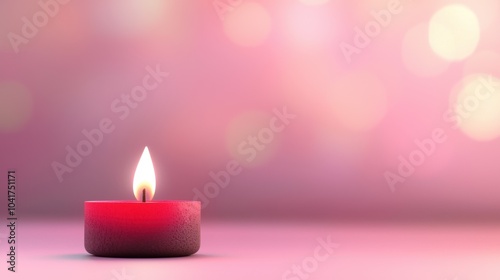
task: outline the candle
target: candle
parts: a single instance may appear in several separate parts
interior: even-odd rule
[[[196,253],[200,246],[200,218],[201,206],[199,201],[151,201],[154,195],[156,187],[156,180],[153,165],[149,151],[146,146],[137,167],[133,182],[133,190],[137,201],[86,201],[84,213],[85,224],[84,241],[86,251],[92,255],[106,257],[167,257],[186,256]]]

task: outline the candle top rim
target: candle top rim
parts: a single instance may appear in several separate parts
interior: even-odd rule
[[[153,204],[168,203],[201,203],[200,201],[194,200],[160,200],[143,202],[139,201],[129,200],[131,201],[111,200],[103,200],[99,201],[85,201],[85,203],[96,203],[109,204],[113,203],[122,204],[150,204],[155,203]]]

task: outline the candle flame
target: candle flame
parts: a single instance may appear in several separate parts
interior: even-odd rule
[[[155,192],[156,186],[156,181],[154,169],[151,157],[147,146],[146,146],[140,159],[136,169],[133,181],[133,189],[135,198],[139,201],[143,201],[143,194],[145,189],[145,201],[150,201],[153,197]]]

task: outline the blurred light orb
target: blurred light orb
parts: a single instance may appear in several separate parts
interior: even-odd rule
[[[293,45],[302,48],[312,48],[324,46],[328,46],[328,41],[332,38],[335,33],[334,29],[335,25],[330,14],[314,9],[306,9],[302,6],[293,6],[288,9],[285,20],[285,27],[287,36]]]
[[[352,72],[334,81],[332,89],[332,107],[333,113],[336,118],[341,124],[349,129],[362,132],[370,130],[380,123],[387,111],[388,101],[385,88],[382,82],[377,78],[369,73],[359,72]]]
[[[306,5],[322,5],[327,3],[331,0],[298,0],[302,3]]]
[[[0,82],[0,132],[13,132],[18,130],[26,124],[32,114],[33,104],[33,99],[26,87],[16,82]]]
[[[500,56],[498,53],[491,51],[479,51],[470,56],[465,62],[463,69],[464,76],[480,73],[490,74],[495,76],[500,77]]]
[[[98,27],[108,31],[116,35],[134,35],[149,31],[153,27],[159,25],[161,21],[165,18],[168,9],[167,5],[170,0],[109,0],[97,5],[97,21]]]
[[[474,12],[464,5],[454,4],[442,8],[433,15],[429,24],[429,42],[432,49],[438,56],[450,61],[454,61],[463,60],[474,52],[478,44],[480,36],[480,28],[478,19]]]
[[[268,161],[272,156],[279,142],[279,134],[269,132],[270,122],[274,115],[260,111],[246,111],[237,116],[229,122],[226,132],[226,145],[231,157],[239,162],[243,166],[258,166]]]
[[[419,24],[408,31],[403,38],[402,49],[402,57],[405,67],[415,75],[423,77],[428,77],[437,76],[448,70],[449,62],[439,57],[434,53],[429,45],[428,36],[428,24]]]
[[[457,88],[456,96],[452,105],[457,119],[457,123],[462,132],[471,138],[480,141],[490,141],[500,136],[500,78],[486,74],[476,74],[465,77],[460,83]]]
[[[231,11],[227,13],[223,22],[224,30],[229,39],[235,44],[246,47],[254,47],[262,44],[269,35],[271,28],[271,18],[267,10],[259,3],[249,1],[245,1],[241,5],[237,6]]]

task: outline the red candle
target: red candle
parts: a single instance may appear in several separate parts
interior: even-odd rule
[[[133,187],[135,196],[138,201],[127,202],[113,201],[85,201],[85,250],[93,255],[107,257],[165,257],[186,256],[196,253],[200,246],[200,218],[201,206],[199,201],[165,201],[151,202],[155,189],[155,178],[153,165],[147,146],[140,160],[135,173]]]

